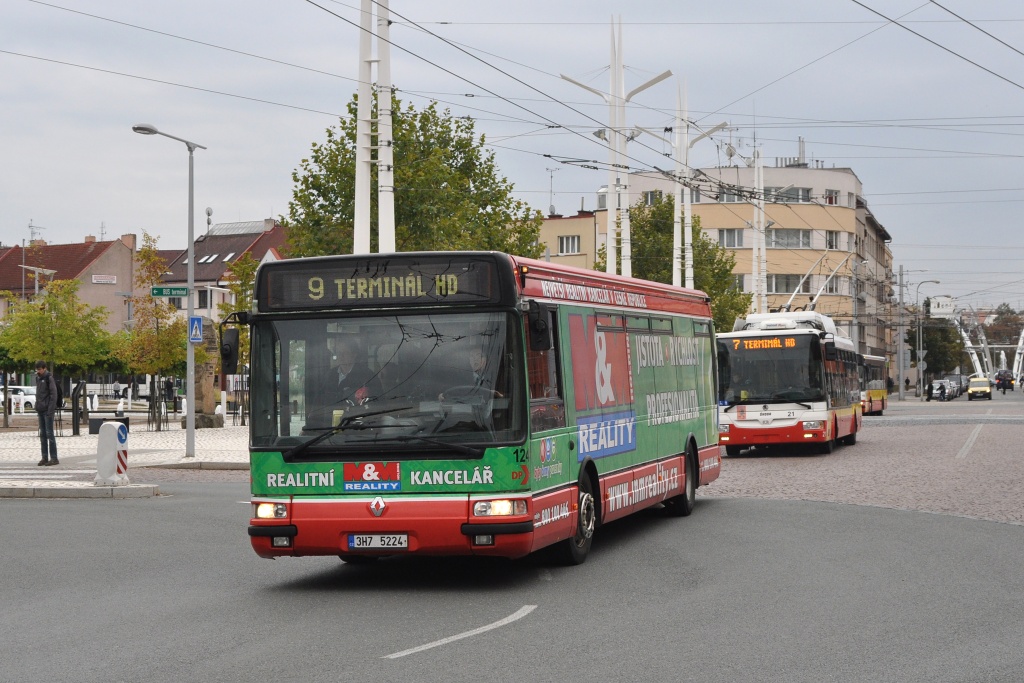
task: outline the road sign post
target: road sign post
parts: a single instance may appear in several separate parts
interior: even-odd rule
[[[189,318],[189,342],[194,343],[200,343],[203,341],[202,326],[202,316],[193,316]]]
[[[188,296],[189,291],[187,287],[155,287],[151,287],[151,296],[158,297],[184,297]]]

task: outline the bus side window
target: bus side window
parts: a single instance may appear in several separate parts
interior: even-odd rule
[[[565,414],[561,386],[558,358],[558,334],[553,310],[549,314],[549,328],[551,332],[552,342],[551,348],[539,351],[531,349],[529,342],[530,328],[526,325],[527,341],[527,363],[531,418],[534,431],[542,431],[565,426]]]

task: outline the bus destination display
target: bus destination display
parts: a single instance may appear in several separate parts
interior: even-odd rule
[[[756,350],[767,350],[797,348],[797,340],[793,337],[773,337],[769,338],[743,339],[733,339],[733,351]]]
[[[497,302],[499,293],[496,278],[496,264],[482,260],[456,262],[448,258],[442,261],[412,261],[391,259],[379,262],[362,259],[349,263],[339,263],[335,261],[309,261],[293,264],[281,262],[265,271],[258,304],[262,310],[310,309],[449,304],[484,304]]]

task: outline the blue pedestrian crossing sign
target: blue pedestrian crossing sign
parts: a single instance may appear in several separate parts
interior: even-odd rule
[[[192,316],[189,320],[189,342],[194,343],[201,343],[203,339],[202,328],[202,316]]]

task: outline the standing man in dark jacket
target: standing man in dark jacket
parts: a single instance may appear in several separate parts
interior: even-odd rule
[[[58,395],[56,384],[52,375],[47,369],[47,365],[44,360],[40,360],[35,363],[36,373],[36,400],[35,407],[38,417],[39,431],[42,459],[37,465],[41,466],[54,465],[59,465],[54,430],[54,417],[57,409]]]

